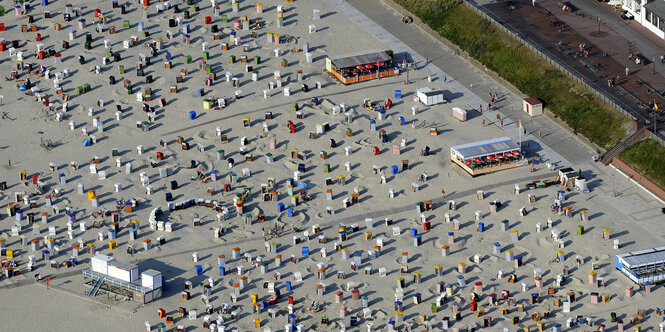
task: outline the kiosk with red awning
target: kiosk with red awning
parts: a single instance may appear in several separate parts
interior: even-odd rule
[[[482,141],[451,147],[451,160],[473,176],[511,168],[526,165],[527,161],[522,156],[519,150],[519,146],[511,139],[507,137],[502,137],[494,139]]]
[[[326,70],[344,84],[348,84],[360,82],[378,78],[393,76],[399,74],[399,68],[393,64],[393,56],[392,51],[376,51],[363,53],[344,55],[326,59]]]

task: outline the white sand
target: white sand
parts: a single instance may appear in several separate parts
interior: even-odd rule
[[[602,228],[610,228],[631,251],[658,245],[663,241],[624,222],[624,218],[601,197],[572,193],[567,201],[575,210],[589,209],[593,220],[584,224],[588,234],[575,236],[579,215],[562,219],[548,211],[558,187],[537,190],[538,202],[530,204],[525,193],[517,196],[512,193],[513,183],[525,184],[530,178],[553,179],[556,174],[539,166],[534,174],[523,168],[471,179],[447,159],[451,145],[504,136],[503,130],[493,125],[483,128],[478,117],[462,124],[450,116],[450,107],[469,104],[463,96],[450,104],[427,108],[411,100],[417,88],[428,86],[446,88],[442,82],[428,83],[421,71],[410,72],[411,85],[403,85],[404,76],[350,86],[337,85],[322,74],[325,56],[387,48],[339,13],[331,2],[300,1],[285,5],[285,28],[275,27],[277,1],[264,1],[264,14],[257,15],[253,2],[241,2],[241,13],[231,13],[229,2],[219,5],[231,21],[242,15],[263,20],[258,39],[250,39],[248,31],[237,31],[252,50],[246,54],[239,45],[222,53],[220,45],[228,36],[214,42],[210,32],[202,33],[204,16],[213,16],[210,4],[204,1],[189,21],[193,43],[183,46],[180,28],[167,28],[172,11],[157,14],[153,5],[145,25],[152,35],[139,41],[142,45],[123,50],[121,41],[135,34],[142,7],[132,4],[124,17],[107,2],[91,6],[76,0],[74,7],[82,7],[94,40],[92,50],[84,50],[83,30],[63,53],[64,63],[54,65],[53,58],[35,60],[35,33],[20,33],[20,26],[27,21],[8,12],[3,18],[8,30],[1,36],[8,40],[21,38],[26,63],[42,63],[54,73],[68,67],[72,75],[61,84],[71,96],[65,122],[55,122],[53,114],[45,115],[35,97],[16,90],[14,81],[0,82],[7,118],[0,120],[2,134],[0,179],[11,187],[0,193],[0,205],[11,204],[15,190],[32,193],[34,186],[19,181],[19,170],[26,170],[29,177],[37,173],[48,191],[58,186],[64,192],[53,201],[61,208],[72,206],[78,221],[90,222],[95,211],[85,195],[77,195],[77,183],[97,192],[102,207],[114,211],[117,198],[135,198],[141,203],[133,213],[122,213],[117,251],[109,251],[107,242],[97,241],[97,228],[81,232],[75,224],[75,237],[96,245],[101,254],[111,254],[119,260],[162,271],[166,279],[165,297],[145,306],[108,300],[105,295],[88,300],[79,270],[89,267],[90,254],[79,255],[79,267],[52,269],[41,259],[33,273],[26,270],[30,247],[21,247],[19,238],[9,233],[15,219],[0,211],[6,246],[14,251],[23,275],[10,279],[0,278],[0,317],[6,330],[43,330],[46,323],[54,330],[119,330],[141,329],[145,321],[158,324],[157,307],[176,317],[176,325],[201,326],[205,307],[200,298],[202,288],[196,286],[188,303],[179,297],[186,279],[197,285],[212,276],[215,284],[210,302],[216,311],[227,302],[236,279],[235,266],[244,265],[250,282],[233,308],[242,313],[237,323],[224,316],[228,329],[250,330],[257,316],[263,326],[282,331],[287,321],[287,296],[294,296],[297,323],[316,330],[323,315],[348,327],[350,315],[358,316],[362,326],[371,321],[380,330],[393,318],[395,278],[405,277],[404,318],[418,326],[420,313],[438,328],[442,317],[451,317],[451,299],[434,315],[430,311],[437,281],[456,284],[456,264],[467,263],[466,288],[454,287],[454,297],[464,318],[452,326],[460,328],[483,323],[468,310],[473,281],[482,281],[481,305],[487,304],[487,295],[506,289],[528,308],[525,313],[510,312],[528,326],[530,315],[550,308],[554,316],[546,321],[563,323],[577,314],[596,316],[609,326],[609,311],[631,315],[639,308],[653,308],[661,290],[624,299],[623,288],[631,283],[612,267],[615,253],[610,241],[602,241]],[[166,206],[166,192],[172,192],[176,201],[194,198],[216,199],[233,211],[225,226],[231,230],[220,239],[214,239],[215,211],[199,207],[165,213],[158,219],[176,224],[172,233],[150,230],[147,217],[154,206]],[[293,218],[277,213],[276,202],[263,202],[259,188],[270,177],[276,180],[281,202],[290,203],[284,179],[293,177],[298,162],[305,163],[307,170],[302,176],[315,200],[299,203]],[[555,295],[562,296],[570,289],[580,298],[569,315],[554,307],[546,288],[533,289],[532,268],[542,268],[546,286],[551,286],[564,265],[572,268],[576,254],[586,258],[584,266],[570,269],[571,279]],[[41,6],[31,8],[46,47],[58,50],[78,17],[57,32],[52,29],[53,23],[62,21],[64,2],[49,5],[53,18],[44,20]],[[173,54],[173,69],[164,69],[162,50],[145,72],[156,80],[150,85],[132,69],[140,53],[149,54],[143,43],[164,37],[166,29],[178,33],[162,47]],[[149,86],[153,92],[152,107],[157,97],[165,97],[169,105],[157,110],[157,120],[148,133],[138,130],[134,123],[148,119],[133,95],[126,95],[121,80],[130,79],[136,93]],[[231,194],[221,192],[231,170],[238,174],[239,183],[233,185],[233,193],[252,187],[252,198],[245,202],[245,213],[266,213],[266,223],[247,226],[233,209]],[[262,301],[270,296],[262,286],[278,270],[283,278],[276,283],[282,294],[276,319],[251,312],[251,294],[256,292]],[[25,212],[50,213],[49,224],[57,226],[56,244],[60,246],[59,263],[71,256],[73,241],[67,238],[65,214],[55,216],[39,194],[36,208],[24,208]],[[244,98],[232,102],[225,110],[204,110],[196,89],[205,88],[206,96],[231,97],[236,89],[222,79],[227,70],[239,77]],[[352,234],[343,246],[352,252],[362,252],[362,263],[355,273],[334,248],[339,223],[360,224],[361,234]],[[275,221],[285,224],[285,235],[269,241],[279,243],[283,261],[296,254],[300,262],[274,267],[274,255],[264,252],[261,228],[271,228]],[[381,144],[377,132],[370,132],[369,121],[377,116],[360,106],[364,97],[380,103],[391,97],[395,103],[386,120],[377,120],[377,127],[387,132],[391,141]],[[442,189],[461,206],[452,216],[462,221],[449,257],[440,256],[453,225],[443,222],[447,208],[439,197]],[[308,103],[311,96],[350,106],[354,122],[321,107],[304,107],[305,119],[297,119],[290,105]],[[292,245],[290,225],[302,230],[319,223],[328,242],[320,245],[314,236],[308,243],[310,258],[301,258],[301,245]],[[345,288],[352,281],[369,301],[373,319],[362,318],[362,302],[350,300],[350,292],[344,291],[347,318],[339,318],[339,304],[334,303],[334,292]],[[547,230],[536,234],[534,225],[550,217],[566,242],[566,263],[552,264],[555,249]],[[105,37],[111,40],[114,52],[121,54],[126,75],[119,75],[116,62],[103,67],[103,76],[88,72],[89,67],[102,62]],[[202,40],[209,42],[211,63],[218,78],[212,88],[204,86],[205,73],[198,70]],[[261,56],[259,82],[252,82],[242,63],[228,64],[229,55]],[[230,258],[233,246],[271,263],[269,274],[262,275],[257,267]],[[364,241],[365,217],[374,217],[373,237],[386,239],[380,258],[369,261],[367,254],[377,241]],[[274,70],[279,70],[294,93],[287,98],[277,87],[268,100],[262,97]],[[95,33],[91,21],[97,5],[119,31],[114,35]],[[60,111],[62,103],[50,80],[21,73],[20,79],[30,78]],[[525,266],[517,269],[501,255],[492,254],[492,242],[525,256]],[[162,235],[168,239],[166,245],[129,256],[125,248]],[[385,173],[408,158],[410,169],[381,184],[371,167],[378,164]],[[434,199],[436,209],[425,213],[434,230],[423,232],[414,203]],[[189,179],[197,170],[188,168],[191,159],[207,172],[218,170],[218,182],[204,184]],[[167,158],[158,165],[174,167],[174,175],[162,180],[148,162],[159,150]],[[605,277],[606,288],[600,289],[586,283],[592,259],[602,262],[598,275]],[[399,125],[399,115],[411,121],[439,124],[439,137],[429,136],[428,127],[416,129]],[[316,263],[326,265],[326,295],[316,297]],[[266,32],[297,36],[298,42],[275,46],[265,41]],[[325,177],[346,176],[346,186],[332,185],[334,201],[325,201]],[[104,124],[104,133],[98,133],[86,111],[102,98],[106,105],[94,112]],[[499,269],[529,283],[529,291],[495,278]],[[500,307],[485,308],[496,326],[510,326],[509,317],[502,317]],[[590,291],[613,294],[610,304],[589,305]],[[509,234],[500,231],[502,219],[510,219],[511,229],[520,231],[520,242],[511,244]],[[107,173],[106,181],[89,172],[88,164],[95,154],[103,160],[97,167]],[[24,218],[21,234],[31,241],[48,235],[45,225],[36,236]],[[178,94],[168,93],[182,66],[189,73]],[[315,140],[307,138],[316,124],[329,122],[333,129]],[[248,136],[248,152],[254,154],[254,162],[245,162],[238,152],[241,137]],[[120,149],[122,161],[134,164],[131,175],[115,165],[114,148]],[[142,171],[148,175],[156,193],[148,197],[138,179]],[[306,64],[304,54],[291,51],[307,42],[313,51],[314,63]],[[142,232],[136,241],[129,241],[129,221],[140,220]],[[360,204],[344,209],[341,202],[358,187]],[[52,277],[53,290],[32,283],[33,274]],[[482,210],[487,232],[476,233],[474,211]],[[411,192],[411,183],[425,171],[430,177],[417,193]],[[177,307],[198,310],[198,320],[177,317]],[[5,77],[16,64],[5,51],[0,66]],[[218,148],[237,161],[232,170],[215,156]],[[227,275],[219,278],[216,255],[227,255]],[[401,252],[409,252],[409,274],[399,275]],[[97,144],[83,148],[82,126],[97,138]],[[423,236],[423,245],[415,248],[408,232],[413,227]],[[403,232],[397,237],[382,221],[391,216]],[[506,207],[489,216],[488,202],[499,198]],[[313,299],[322,304],[326,311],[313,314],[304,310]],[[302,70],[311,92],[301,93],[296,71]],[[400,156],[393,156],[391,149],[402,138],[409,138]],[[75,86],[91,83],[93,91],[76,97]],[[267,134],[261,131],[264,112],[273,111]],[[40,148],[40,139],[51,139],[56,147],[49,151]],[[221,127],[230,143],[221,145],[214,128]],[[540,306],[527,304],[533,292],[542,293]],[[305,154],[305,162],[290,159],[291,148]],[[181,135],[192,148],[184,152],[175,141]],[[418,152],[427,145],[437,154],[423,158]],[[484,202],[475,200],[476,189],[489,193]],[[412,284],[414,271],[423,274],[422,285]],[[660,320],[652,311],[645,326],[653,326]],[[434,277],[434,265],[444,266],[444,277]],[[312,21],[312,9],[321,9],[322,20]],[[518,208],[526,205],[531,214],[518,218]],[[287,120],[294,121],[298,132],[289,135]],[[422,304],[414,305],[410,296],[421,292]],[[122,106],[123,119],[115,121],[116,104]],[[174,179],[182,187],[174,191],[165,188]],[[195,276],[195,264],[204,265],[204,275]],[[293,281],[295,271],[303,272],[303,283]],[[251,117],[251,128],[243,128],[241,118]],[[393,99],[394,89],[402,89],[403,100]],[[275,164],[266,164],[265,153],[273,153]],[[269,139],[275,137],[279,148],[270,151]],[[275,59],[272,53],[277,46],[286,54]],[[202,227],[193,227],[195,213],[202,219]],[[338,269],[347,272],[345,281],[336,279]],[[80,163],[77,172],[67,167],[71,160]],[[293,292],[286,292],[284,281],[294,282]],[[308,35],[307,24],[316,24],[318,31]],[[59,184],[58,173],[66,173],[67,184]],[[131,30],[121,29],[124,18],[132,23]],[[192,55],[195,63],[184,65],[184,55]],[[189,109],[197,111],[198,119],[188,120]],[[480,265],[471,260],[475,253],[484,257]],[[47,169],[50,161],[59,165],[56,173]],[[389,272],[384,279],[377,275],[381,266]],[[252,177],[242,177],[242,168],[250,168]],[[79,66],[76,55],[84,55],[87,63]],[[191,262],[191,252],[201,255],[198,263]],[[409,109],[416,104],[421,110],[414,117]],[[112,87],[107,82],[111,74],[119,81]],[[168,140],[168,148],[159,147],[160,137]],[[328,151],[328,160],[319,159],[319,151]],[[363,275],[366,266],[372,266],[373,276]],[[326,206],[334,206],[335,216],[326,214]],[[323,173],[323,163],[330,163],[331,173]],[[329,257],[320,257],[319,249],[327,248]],[[346,127],[353,129],[354,137],[345,137]],[[206,147],[203,154],[195,149],[197,142]],[[137,155],[137,145],[144,145],[145,154]],[[382,149],[380,156],[373,156],[374,145]],[[75,121],[76,129],[70,132],[67,121]],[[115,183],[122,184],[122,192],[113,192]],[[353,154],[344,155],[345,146],[352,146]],[[320,81],[325,88],[315,91],[315,81]],[[338,148],[329,148],[329,139],[336,140]],[[291,63],[287,68],[280,67],[281,58]],[[206,196],[206,189],[214,188],[214,197]],[[389,200],[389,187],[398,194]],[[351,171],[344,171],[346,161],[352,165]]]

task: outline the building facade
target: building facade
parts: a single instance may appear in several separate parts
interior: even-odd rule
[[[665,40],[665,0],[622,0],[622,6],[624,10],[626,10],[633,15],[635,20],[642,25],[661,38]]]

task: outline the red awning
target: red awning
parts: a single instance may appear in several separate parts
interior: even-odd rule
[[[520,152],[517,150],[516,150],[512,152],[512,154],[519,155],[520,155]]]
[[[467,165],[470,165],[472,162],[470,160],[466,160],[464,163]]]

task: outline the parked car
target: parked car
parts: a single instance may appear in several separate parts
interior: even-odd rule
[[[622,18],[625,20],[630,20],[634,19],[634,16],[630,13],[627,11],[623,11],[621,15],[621,19]]]

